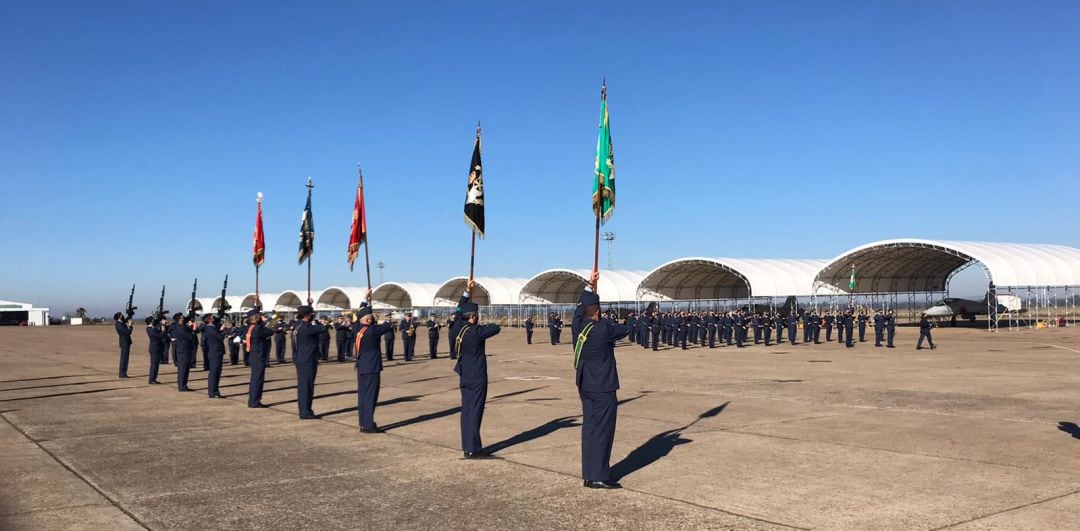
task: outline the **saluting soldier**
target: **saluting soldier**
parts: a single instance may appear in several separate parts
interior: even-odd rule
[[[360,432],[365,433],[381,433],[374,419],[374,412],[378,399],[381,383],[381,373],[383,368],[381,348],[382,336],[394,336],[394,325],[388,321],[376,325],[369,303],[371,292],[369,288],[358,312],[358,320],[353,326],[355,338],[356,360],[355,364],[358,382],[358,409]]]
[[[455,338],[450,331],[453,324],[453,318],[451,315],[447,320],[445,325],[448,331],[448,346],[449,358],[453,360],[457,358],[456,346],[454,342]]]
[[[120,355],[119,372],[119,378],[129,378],[127,373],[132,342],[131,334],[132,330],[131,325],[121,312],[114,313],[114,326],[118,335]]]
[[[637,318],[631,310],[628,315],[626,319],[626,324],[631,331],[632,332],[628,335],[628,339],[630,343],[635,343],[637,339]]]
[[[277,363],[282,364],[285,362],[286,350],[286,343],[288,326],[282,319],[278,319],[273,325],[273,335],[275,351],[275,355]]]
[[[275,335],[275,331],[264,324],[262,313],[257,309],[253,309],[246,314],[248,318],[248,325],[244,338],[245,347],[248,353],[248,359],[251,370],[249,383],[248,408],[263,408],[268,407],[261,402],[265,380],[265,371],[269,363],[269,353],[271,342],[271,338]]]
[[[224,353],[223,335],[221,325],[217,323],[214,315],[205,315],[204,319],[203,332],[203,342],[207,349],[208,376],[207,381],[208,398],[223,398],[219,391]]]
[[[886,314],[885,321],[887,336],[887,348],[895,348],[894,341],[896,326],[896,317],[893,310],[891,308]]]
[[[325,325],[315,320],[313,307],[307,305],[298,307],[296,324],[293,328],[293,333],[297,346],[293,359],[297,375],[298,412],[300,420],[308,420],[322,418],[314,414],[312,406],[319,359],[321,355],[320,348],[320,339],[326,331]]]
[[[386,360],[389,361],[393,360],[395,338],[395,333],[390,333],[384,336],[385,345],[386,353]],[[394,327],[389,317],[384,320],[383,324],[390,325],[393,332]]]
[[[147,326],[146,330],[148,337],[148,348],[150,356],[149,384],[159,384],[157,378],[161,361],[161,356],[164,350],[162,339],[164,335],[161,323],[156,323],[153,316],[146,318],[145,322]]]
[[[335,332],[335,339],[337,351],[337,361],[342,364],[346,358],[346,352],[348,341],[348,328],[345,322],[345,316],[339,316],[335,321],[333,325]]]
[[[436,315],[431,315],[426,323],[429,349],[429,355],[430,359],[437,359],[437,350],[440,334],[441,325],[438,321]]]
[[[622,486],[610,480],[610,459],[615,432],[618,405],[616,392],[620,388],[615,355],[615,342],[630,333],[628,327],[600,318],[599,298],[590,288],[598,280],[598,273],[593,271],[590,283],[581,294],[580,301],[575,313],[572,328],[575,338],[575,378],[582,404],[582,474],[585,488],[612,489]]]
[[[460,422],[462,446],[465,459],[474,459],[488,457],[488,452],[484,450],[480,435],[480,431],[488,389],[488,380],[486,358],[486,340],[500,333],[500,327],[494,324],[478,325],[479,306],[468,300],[474,285],[470,282],[465,293],[459,302],[455,316],[456,341],[459,357],[454,369],[459,376],[459,384],[462,403]]]
[[[527,344],[531,345],[534,328],[535,326],[531,314],[525,318],[524,325],[526,336]]]

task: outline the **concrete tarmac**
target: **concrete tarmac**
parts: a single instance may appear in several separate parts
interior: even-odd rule
[[[584,490],[580,477],[580,405],[574,384],[571,345],[525,344],[523,331],[509,328],[488,344],[490,386],[482,436],[498,459],[468,462],[461,457],[457,381],[442,337],[438,360],[399,361],[387,363],[376,420],[388,433],[371,435],[358,432],[353,365],[326,361],[319,367],[314,408],[323,420],[297,419],[295,369],[289,364],[268,368],[264,411],[245,408],[249,371],[241,365],[224,368],[221,401],[206,398],[204,371],[192,372],[192,393],[177,393],[174,367],[163,368],[160,385],[147,385],[146,333],[137,326],[129,379],[116,379],[118,351],[112,326],[0,328],[0,529],[983,529],[1080,529],[1080,328],[997,332],[959,328],[934,330],[939,349],[915,351],[916,329],[900,328],[896,349],[875,348],[869,341],[849,350],[838,344],[650,351],[623,342],[617,350],[623,390],[612,462],[623,491]],[[419,337],[417,351],[426,353],[426,337]]]

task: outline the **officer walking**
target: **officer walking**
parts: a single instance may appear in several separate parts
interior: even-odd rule
[[[628,327],[600,318],[599,298],[589,287],[597,282],[599,274],[593,271],[590,284],[582,293],[571,327],[575,337],[575,360],[576,380],[583,409],[582,430],[582,472],[585,488],[614,489],[622,486],[610,479],[610,458],[615,433],[618,403],[616,394],[619,384],[614,348],[617,341],[628,334]]]
[[[221,324],[217,323],[214,315],[205,315],[204,319],[203,332],[203,341],[207,349],[208,376],[207,381],[208,398],[223,398],[219,392],[219,388],[224,354],[223,334]]]
[[[455,314],[455,341],[458,349],[459,357],[454,369],[459,376],[459,384],[462,403],[460,421],[462,447],[465,459],[475,459],[488,457],[489,453],[484,450],[480,434],[480,430],[487,396],[488,382],[485,341],[500,332],[500,327],[494,324],[478,325],[478,305],[467,300],[474,286],[470,280],[465,295],[459,300],[458,310]]]
[[[360,431],[364,433],[381,433],[382,431],[374,421],[374,413],[380,389],[383,366],[380,345],[382,336],[394,336],[394,325],[388,321],[381,324],[375,324],[369,303],[372,290],[368,289],[358,313],[358,321],[353,325],[357,355],[355,364],[358,382],[358,408]]]
[[[244,338],[245,347],[248,353],[248,360],[251,368],[249,384],[248,408],[262,408],[269,407],[261,403],[265,380],[265,371],[269,363],[270,340],[275,335],[275,331],[265,325],[263,321],[263,316],[258,309],[253,309],[246,314],[249,322]]]
[[[120,353],[119,374],[119,378],[129,378],[127,373],[132,342],[131,334],[132,330],[130,323],[124,318],[122,313],[118,312],[114,314],[114,326],[118,336]]]
[[[931,350],[937,349],[931,337],[931,330],[933,327],[933,323],[925,313],[922,312],[919,326],[920,330],[920,335],[917,344],[916,350],[921,350],[924,338],[925,338],[928,343]]]
[[[293,330],[293,334],[296,340],[297,348],[293,359],[297,375],[298,414],[301,420],[317,419],[321,417],[314,414],[312,407],[319,357],[320,359],[319,341],[326,328],[323,324],[314,319],[314,312],[312,306],[300,306],[297,310],[297,320]]]
[[[164,350],[162,338],[165,334],[160,323],[156,323],[154,317],[146,317],[147,332],[149,343],[148,347],[150,356],[149,384],[159,384],[157,378],[161,361],[161,356]]]

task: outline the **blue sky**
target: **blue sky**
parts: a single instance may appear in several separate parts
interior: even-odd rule
[[[1072,2],[476,2],[40,2],[12,0],[0,4],[0,240],[11,265],[0,286],[0,298],[50,305],[58,314],[80,305],[102,314],[118,309],[136,281],[140,306],[151,308],[164,282],[173,308],[187,298],[194,275],[211,297],[227,272],[235,294],[254,289],[251,243],[256,191],[266,194],[267,263],[263,269],[264,291],[303,288],[304,272],[295,262],[305,178],[314,178],[315,286],[364,284],[362,269],[349,274],[345,256],[358,161],[365,167],[372,260],[386,262],[385,279],[435,282],[467,273],[469,235],[460,215],[475,122],[483,121],[488,238],[478,245],[478,275],[526,277],[549,267],[589,267],[592,241],[589,201],[601,78],[607,77],[618,173],[615,267],[646,270],[678,256],[829,258],[868,241],[902,236],[1080,245],[1076,204],[1080,163],[1080,3]]]

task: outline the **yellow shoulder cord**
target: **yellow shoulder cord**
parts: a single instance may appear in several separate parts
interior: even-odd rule
[[[457,353],[461,356],[461,346],[463,339],[464,335],[471,325],[465,325],[459,332],[455,342]]]
[[[593,323],[590,323],[583,328],[582,332],[578,335],[574,350],[575,354],[574,363],[574,368],[577,369],[579,364],[580,357],[582,349],[587,338],[593,327]]]

